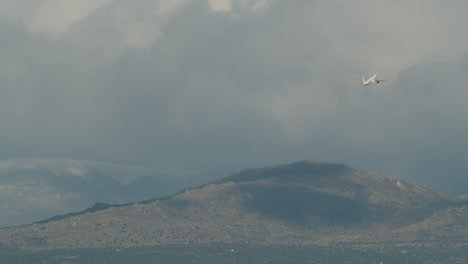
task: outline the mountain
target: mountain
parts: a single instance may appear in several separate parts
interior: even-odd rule
[[[245,170],[214,182],[186,190],[169,197],[123,206],[105,207],[93,211],[61,218],[43,223],[20,227],[0,229],[0,243],[25,249],[131,247],[178,244],[224,243],[262,245],[325,245],[341,243],[356,244],[395,243],[468,243],[468,229],[466,225],[468,218],[468,203],[465,199],[413,185],[377,173],[358,170],[339,164],[308,162],[304,161],[286,165]]]
[[[211,174],[205,174],[195,171],[172,170],[132,166],[93,161],[66,159],[15,159],[13,160],[0,160],[0,226],[6,226],[27,224],[55,215],[81,210],[97,202],[106,203],[128,203],[156,197],[169,195],[189,186],[209,181],[204,177]]]

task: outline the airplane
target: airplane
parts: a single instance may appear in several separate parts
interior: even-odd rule
[[[361,81],[363,86],[364,86],[374,83],[380,83],[382,81],[386,81],[388,80],[378,79],[378,78],[377,74],[374,74],[374,75],[370,77],[370,78],[366,80],[365,77],[362,77],[362,79],[356,79],[354,80],[359,80]]]

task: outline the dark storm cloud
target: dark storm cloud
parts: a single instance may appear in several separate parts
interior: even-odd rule
[[[467,186],[463,171],[468,158],[464,151],[468,145],[466,137],[468,127],[463,120],[468,108],[464,102],[468,95],[464,87],[468,65],[465,47],[459,43],[468,43],[468,35],[461,31],[467,22],[461,11],[464,3],[439,4],[433,0],[423,4],[380,1],[332,2],[316,1],[236,1],[210,8],[209,1],[156,1],[142,0],[137,2],[109,1],[59,32],[49,33],[47,27],[33,27],[30,22],[23,26],[18,19],[3,19],[0,28],[7,41],[0,43],[2,88],[0,121],[3,125],[1,157],[65,157],[183,168],[246,167],[284,163],[305,159],[346,163],[355,167],[382,172],[433,188],[462,193]],[[375,86],[362,87],[351,79],[377,72],[390,81]],[[31,34],[31,28],[43,30]]]
[[[280,143],[271,136],[277,134],[274,122],[263,113],[263,97],[280,90],[289,82],[293,83],[308,78],[298,62],[270,63],[276,55],[256,42],[273,41],[256,34],[261,31],[251,21],[234,23],[224,17],[207,14],[205,9],[194,8],[185,12],[182,17],[188,16],[196,19],[175,20],[166,30],[171,32],[150,49],[143,52],[127,53],[110,69],[107,87],[111,87],[110,97],[115,104],[132,107],[115,107],[125,112],[114,116],[118,119],[124,119],[122,123],[138,128],[120,136],[137,139],[140,143],[137,150],[146,152],[144,158],[156,153],[159,159],[167,159],[167,155],[174,155],[171,160],[181,159],[185,162],[197,163],[203,160],[208,165],[214,157],[225,156],[226,160],[236,159],[256,145]],[[142,124],[145,135],[139,135]],[[154,152],[158,148],[165,151]]]

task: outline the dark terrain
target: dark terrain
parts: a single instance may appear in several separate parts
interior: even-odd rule
[[[295,246],[271,246],[236,244],[202,244],[198,245],[172,245],[118,249],[113,248],[85,249],[73,249],[51,250],[33,252],[14,250],[1,251],[2,264],[35,263],[60,264],[94,264],[99,263],[126,264],[130,263],[143,264],[163,263],[168,264],[179,264],[194,263],[217,264],[221,263],[232,264],[242,263],[246,264],[269,263],[274,264],[297,263],[333,264],[342,263],[351,264],[372,263],[399,264],[403,263],[416,264],[443,264],[468,263],[467,247],[433,247],[391,246],[387,245],[358,247],[342,246],[329,246],[325,247],[311,246],[307,247]]]
[[[203,172],[148,168],[100,162],[68,159],[14,159],[10,160],[0,160],[0,227],[13,226],[27,224],[55,215],[78,211],[97,202],[115,204],[134,202],[156,197],[170,195],[185,188],[213,180],[224,174],[216,170]]]
[[[2,259],[17,259],[20,255],[26,263],[42,263],[29,261],[49,258],[48,263],[97,263],[150,263],[157,260],[166,263],[289,263],[467,263],[468,227],[468,203],[465,197],[457,197],[406,183],[390,177],[358,170],[338,164],[298,162],[288,165],[246,170],[211,183],[183,191],[173,196],[133,204],[114,206],[99,204],[92,210],[53,218],[38,224],[0,230],[0,242],[10,249],[0,250]],[[139,261],[135,262],[129,260],[132,256]]]

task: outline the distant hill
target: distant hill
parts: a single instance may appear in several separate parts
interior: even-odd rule
[[[109,163],[68,159],[14,159],[12,160],[0,160],[0,227],[6,226],[27,224],[55,215],[81,210],[97,202],[115,204],[134,202],[146,199],[174,194],[184,188],[203,182],[207,182],[213,179],[209,174],[203,174],[193,171],[169,170],[131,166]]]
[[[356,244],[381,243],[468,243],[468,204],[465,199],[413,185],[377,173],[358,170],[340,164],[308,162],[304,161],[286,165],[246,170],[196,188],[188,189],[170,197],[116,207],[104,206],[98,210],[62,217],[40,224],[0,230],[0,243],[25,249],[128,247],[177,244],[222,243],[268,245],[324,245],[342,243]]]

